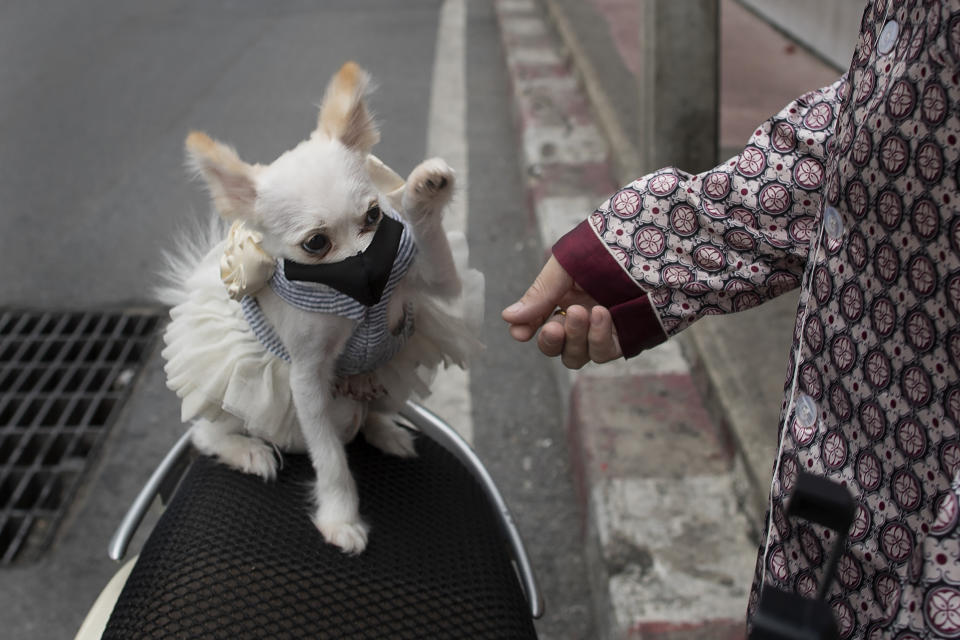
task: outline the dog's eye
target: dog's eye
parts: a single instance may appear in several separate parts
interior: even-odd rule
[[[381,215],[381,211],[378,205],[375,203],[367,210],[365,218],[365,224],[369,226],[374,224],[380,219]]]
[[[309,253],[316,254],[323,254],[330,248],[330,240],[325,234],[315,234],[305,241],[302,244],[303,249]]]

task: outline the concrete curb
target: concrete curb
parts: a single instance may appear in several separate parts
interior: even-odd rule
[[[640,175],[642,170],[640,157],[635,148],[627,143],[630,139],[611,105],[606,92],[601,86],[590,58],[580,45],[573,27],[565,14],[555,0],[543,0],[547,15],[558,35],[564,49],[569,53],[574,71],[592,105],[599,124],[605,133],[612,150],[612,163],[617,182],[623,184]]]
[[[734,464],[732,443],[707,412],[678,344],[671,341],[633,360],[570,372],[557,365],[558,384],[569,393],[567,425],[583,516],[583,527],[595,616],[600,638],[725,639],[744,636],[743,620],[756,553],[747,522],[734,497]],[[521,162],[527,176],[527,191],[544,247],[550,246],[615,190],[613,155],[591,106],[560,47],[542,4],[536,0],[495,0],[521,142]]]

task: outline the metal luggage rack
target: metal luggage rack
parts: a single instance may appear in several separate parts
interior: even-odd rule
[[[0,566],[36,560],[50,544],[58,524],[71,501],[87,469],[92,463],[151,348],[161,316],[156,311],[78,312],[57,312],[4,310],[0,312]]]

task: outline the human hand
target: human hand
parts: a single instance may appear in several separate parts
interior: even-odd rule
[[[577,370],[590,361],[601,363],[619,358],[622,353],[609,310],[601,306],[577,284],[552,255],[535,281],[519,301],[501,312],[503,319],[510,324],[510,334],[514,339],[524,342],[529,340],[540,330],[537,342],[539,350],[549,357],[559,356],[566,367]],[[562,313],[552,313],[559,307]]]

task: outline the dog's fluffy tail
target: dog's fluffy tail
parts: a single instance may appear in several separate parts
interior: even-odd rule
[[[180,229],[176,234],[175,249],[163,252],[163,266],[159,274],[160,283],[154,290],[154,297],[163,304],[172,307],[180,304],[186,300],[189,294],[187,282],[194,274],[199,264],[210,251],[215,246],[226,238],[228,228],[225,222],[214,213],[205,224],[200,220],[196,220],[193,224]]]

